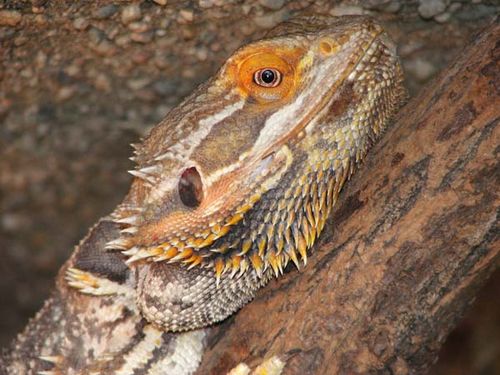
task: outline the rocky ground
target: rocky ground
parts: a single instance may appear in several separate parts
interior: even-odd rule
[[[0,264],[0,346],[5,346],[40,306],[52,287],[54,275],[87,229],[97,218],[111,211],[125,193],[131,179],[125,171],[131,168],[129,143],[137,141],[177,103],[197,85],[213,73],[225,58],[240,45],[261,35],[272,26],[295,15],[313,13],[326,15],[367,14],[380,20],[398,44],[410,90],[413,95],[454,58],[482,27],[488,24],[500,10],[499,1],[473,1],[425,0],[416,1],[378,0],[357,1],[213,0],[176,1],[168,0],[75,2],[38,0],[0,0],[0,247],[3,260]],[[498,294],[498,272],[470,314],[451,337],[434,374],[492,374],[500,372],[499,305],[494,299]]]

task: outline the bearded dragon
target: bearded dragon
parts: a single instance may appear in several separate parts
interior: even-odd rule
[[[290,262],[298,268],[306,265],[308,254],[322,230],[342,187],[405,99],[402,70],[393,43],[378,24],[365,17],[306,17],[285,22],[268,33],[263,39],[240,48],[225,62],[216,75],[203,84],[166,116],[136,148],[134,158],[137,168],[130,172],[135,177],[126,198],[110,215],[101,219],[81,242],[59,273],[55,292],[3,357],[3,366],[9,374],[187,374],[195,371],[201,358],[207,327],[228,317],[252,299],[257,291],[273,277],[278,277]]]

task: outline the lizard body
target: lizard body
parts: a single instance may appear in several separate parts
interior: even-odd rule
[[[320,234],[342,187],[405,98],[401,68],[392,42],[374,21],[361,17],[325,18],[308,16],[280,24],[262,40],[241,48],[230,57],[215,76],[197,89],[167,116],[136,149],[137,168],[131,172],[135,177],[128,195],[111,215],[100,220],[83,240],[59,273],[56,291],[2,360],[9,373],[84,374],[186,374],[194,372],[202,354],[206,327],[226,318],[252,299],[257,291],[274,276],[278,277],[290,261],[298,267],[306,264],[308,252]]]

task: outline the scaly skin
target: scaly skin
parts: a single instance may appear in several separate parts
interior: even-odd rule
[[[60,272],[55,293],[16,341],[4,361],[10,373],[34,373],[38,372],[77,374],[187,374],[195,370],[203,351],[204,328],[229,316],[253,298],[256,291],[274,276],[278,277],[291,260],[297,267],[306,264],[308,252],[320,234],[342,187],[406,96],[402,83],[402,72],[392,43],[373,20],[359,17],[330,18],[311,17],[297,19],[278,26],[262,40],[246,46],[235,52],[214,77],[197,89],[165,118],[136,150],[137,169],[130,172],[135,176],[129,194],[111,215],[99,221],[77,248]],[[270,85],[262,81],[260,72],[269,69],[282,78]]]

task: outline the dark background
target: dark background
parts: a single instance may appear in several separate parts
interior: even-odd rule
[[[185,1],[100,1],[84,2],[35,0],[31,1],[0,1],[0,255],[0,347],[5,347],[40,307],[52,288],[56,272],[91,224],[112,210],[125,194],[131,179],[126,170],[132,168],[130,142],[136,142],[174,106],[198,84],[210,76],[231,52],[243,43],[261,36],[265,30],[294,15],[314,13],[326,15],[370,14],[382,22],[398,45],[407,77],[407,85],[413,95],[447,65],[500,10],[497,1],[460,1],[438,0],[419,1],[375,0],[361,1],[209,0]],[[497,270],[463,321],[449,337],[432,374],[500,374],[500,274]]]

